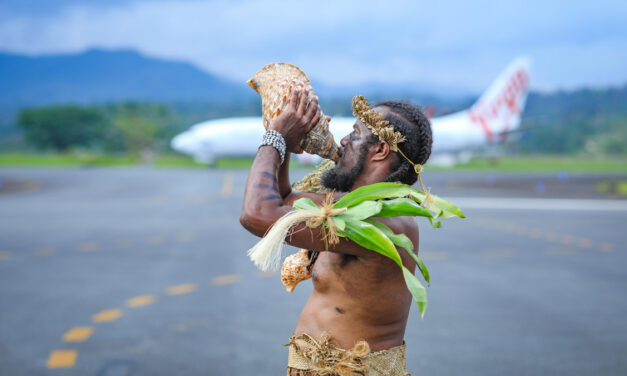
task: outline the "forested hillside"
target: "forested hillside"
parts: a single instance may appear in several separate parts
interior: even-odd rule
[[[518,143],[510,145],[511,150],[525,152],[562,153],[570,154],[584,152],[595,154],[627,154],[627,85],[619,88],[603,89],[585,89],[566,92],[560,92],[545,94],[531,93],[523,117],[523,127],[528,128]]]
[[[144,56],[134,51],[90,50],[80,54],[31,57],[0,53],[0,150],[65,150],[75,148],[95,149],[110,152],[135,152],[139,149],[167,150],[170,138],[195,123],[214,118],[238,116],[259,116],[261,109],[259,97],[243,82],[235,82],[210,74],[184,62],[168,61]],[[605,154],[627,154],[627,85],[618,88],[586,89],[548,93],[530,92],[523,115],[522,131],[510,138],[517,140],[506,145],[507,150],[514,153]],[[410,86],[363,85],[354,89],[356,93],[365,94],[374,102],[385,99],[408,99],[434,110],[436,116],[467,108],[476,100],[470,96],[437,96],[428,94],[428,87],[419,91]],[[321,107],[329,115],[350,115],[351,89],[318,85],[319,91]]]

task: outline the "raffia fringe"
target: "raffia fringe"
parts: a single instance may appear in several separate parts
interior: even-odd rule
[[[325,244],[325,250],[331,244],[336,244],[340,241],[336,231],[336,227],[331,218],[333,216],[344,212],[347,208],[337,209],[333,209],[333,193],[329,192],[321,210],[294,210],[287,213],[278,220],[275,223],[267,234],[252,248],[247,253],[250,258],[259,269],[263,271],[279,271],[281,264],[281,259],[284,240],[289,234],[291,227],[302,222],[306,222],[308,227],[315,228],[326,225],[329,228],[322,227],[323,237]]]
[[[289,346],[294,346],[296,350],[311,362],[309,370],[316,375],[323,376],[349,376],[364,375],[368,366],[363,363],[364,358],[368,356],[370,352],[370,347],[366,341],[360,341],[350,350],[345,350],[339,349],[330,343],[328,337],[324,337],[319,341],[306,333],[298,337],[290,339]]]

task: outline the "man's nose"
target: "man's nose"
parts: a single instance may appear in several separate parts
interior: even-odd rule
[[[345,137],[340,140],[340,143],[342,147],[345,147],[348,142],[348,141],[350,137],[349,136],[351,135],[346,135]]]

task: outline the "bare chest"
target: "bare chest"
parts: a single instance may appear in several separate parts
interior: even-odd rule
[[[372,287],[380,286],[383,281],[393,282],[388,280],[399,274],[392,262],[383,258],[372,258],[366,259],[346,254],[327,252],[321,252],[313,267],[312,273],[312,277],[315,290],[320,293],[333,292],[351,294],[361,294],[366,290],[374,293],[377,289]],[[398,273],[391,273],[395,271]]]

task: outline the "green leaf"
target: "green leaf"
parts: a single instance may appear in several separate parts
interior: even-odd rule
[[[292,207],[296,209],[307,210],[311,210],[320,209],[310,198],[306,197],[303,197],[293,202],[295,203],[293,203]]]
[[[429,220],[433,228],[441,228],[441,222],[436,220],[433,218],[429,218]]]
[[[339,216],[335,216],[330,218],[336,226],[340,231],[344,231],[345,229],[345,223],[344,219],[340,218],[337,217]]]
[[[381,200],[382,208],[377,217],[385,217],[408,216],[415,216],[434,217],[429,211],[422,207],[412,199],[408,198],[398,198],[390,200]]]
[[[373,219],[364,221],[371,224],[380,230],[397,246],[404,248],[417,265],[423,277],[428,284],[430,283],[430,275],[428,270],[426,266],[422,260],[414,253],[414,248],[413,244],[409,238],[404,234],[396,234],[386,225]]]
[[[430,196],[432,198],[432,202],[428,203],[424,203],[425,199],[425,194],[418,190],[412,188],[411,196],[417,201],[422,204],[427,209],[437,214],[435,217],[449,218],[452,217],[456,217],[465,218],[465,217],[459,208],[455,205],[450,202],[430,193]]]
[[[345,219],[346,225],[343,235],[345,235],[353,241],[365,248],[375,251],[395,261],[402,269],[404,279],[408,289],[415,300],[421,315],[423,318],[427,303],[426,290],[417,278],[406,268],[402,265],[402,261],[391,239],[380,229],[384,226],[393,234],[393,232],[385,225],[378,223],[383,226],[379,226],[363,221],[359,221],[351,219]]]
[[[344,196],[334,204],[334,208],[351,207],[356,205],[364,201],[393,197],[401,197],[409,195],[412,189],[410,186],[396,183],[383,182],[364,186],[358,188],[349,193]]]
[[[413,254],[416,257],[412,257],[416,263],[424,278],[428,285],[430,285],[430,275],[428,269],[422,260],[417,255]]]
[[[381,200],[382,205],[382,211],[376,216],[379,217],[414,216],[422,216],[427,217],[433,228],[440,228],[441,224],[440,221],[435,220],[432,213],[418,204],[415,200],[403,197],[390,200]]]
[[[405,282],[416,303],[422,318],[424,315],[427,305],[427,299],[426,290],[420,282],[413,274],[413,273],[403,266],[402,269]]]
[[[407,250],[413,253],[413,244],[409,238],[404,234],[396,234],[385,224],[372,219],[368,219],[363,221],[376,227],[388,237],[394,244]]]
[[[365,201],[349,208],[344,213],[340,214],[344,216],[349,216],[354,219],[358,220],[362,220],[376,215],[381,211],[383,204],[378,201]]]
[[[400,256],[393,243],[384,233],[372,224],[346,217],[345,220],[345,228],[343,232],[348,238],[365,248],[375,251],[393,260],[400,266],[402,266],[402,262]]]

